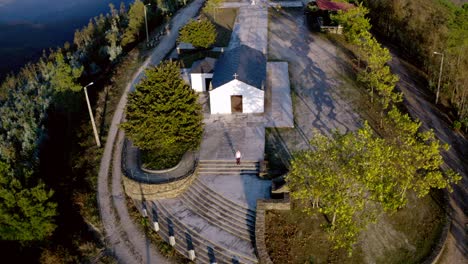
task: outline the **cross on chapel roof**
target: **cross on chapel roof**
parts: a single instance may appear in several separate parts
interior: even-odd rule
[[[233,76],[236,80],[237,79],[238,75],[236,72]]]

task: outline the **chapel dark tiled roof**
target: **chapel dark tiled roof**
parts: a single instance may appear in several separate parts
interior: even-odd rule
[[[216,61],[216,59],[208,57],[201,60],[195,61],[192,66],[190,73],[213,73]]]
[[[233,49],[225,51],[218,60],[216,64],[212,81],[213,90],[235,79],[234,75],[236,75],[236,79],[262,90],[263,90],[266,78],[266,63],[267,61],[265,56],[262,52],[244,45],[242,45]]]

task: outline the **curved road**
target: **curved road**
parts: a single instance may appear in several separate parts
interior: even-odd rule
[[[404,93],[404,103],[412,117],[419,119],[422,123],[425,129],[433,129],[437,137],[443,142],[447,143],[451,146],[450,150],[442,154],[445,162],[444,169],[449,167],[462,175],[462,179],[457,185],[453,185],[453,192],[449,193],[449,214],[451,221],[451,226],[444,253],[438,263],[445,264],[457,264],[467,263],[468,246],[467,233],[467,227],[468,221],[467,217],[468,207],[467,201],[468,193],[468,141],[464,136],[459,133],[455,132],[451,129],[451,122],[446,112],[433,104],[434,95],[427,91],[425,80],[416,69],[412,65],[400,58],[398,54],[389,47],[392,52],[392,60],[389,64],[393,72],[399,75],[398,88]]]
[[[128,94],[144,75],[144,69],[151,65],[155,65],[159,64],[175,45],[179,29],[198,13],[205,0],[194,0],[191,4],[179,11],[172,19],[170,25],[170,33],[164,36],[159,44],[153,51],[151,55],[143,64],[135,74],[132,81],[128,84],[116,108],[109,131],[103,155],[101,160],[98,178],[98,205],[107,240],[110,244],[117,259],[122,263],[170,263],[170,261],[164,257],[152,246],[145,235],[136,226],[130,219],[126,205],[121,183],[121,179],[120,166],[113,166],[112,181],[109,177],[110,167],[113,158],[120,162],[121,149],[123,133],[120,133],[116,145],[115,143],[119,130],[118,126],[123,117]],[[112,182],[112,190],[109,189],[109,182]],[[115,145],[117,148],[113,151]]]

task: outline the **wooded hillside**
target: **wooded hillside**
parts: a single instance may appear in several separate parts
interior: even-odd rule
[[[414,64],[419,65],[427,73],[430,88],[434,91],[436,90],[441,62],[441,56],[435,55],[434,52],[444,53],[444,62],[442,75],[441,90],[442,101],[448,102],[454,109],[456,120],[454,124],[454,128],[468,128],[468,76],[465,72],[468,72],[468,4],[458,6],[447,0],[385,0],[377,1],[365,0],[364,3],[371,11],[369,15],[374,30],[385,37],[394,44],[398,45],[401,50],[412,59]]]

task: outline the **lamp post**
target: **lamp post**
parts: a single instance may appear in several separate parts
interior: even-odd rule
[[[146,7],[147,5],[149,6],[151,5],[150,3],[148,4],[146,5],[145,3],[144,8],[145,21],[146,33],[147,43],[149,43],[148,25],[147,24],[147,12]]]
[[[84,87],[84,91],[87,104],[91,121],[94,134],[97,146],[99,147],[101,146],[95,123],[90,103],[87,92],[87,87],[93,85],[94,83],[92,82],[90,83]]]
[[[437,105],[439,96],[440,89],[441,79],[443,67],[444,58],[444,54],[439,52],[435,52],[434,50],[433,54],[437,55],[441,55],[442,56],[440,65],[439,76],[437,89],[436,94],[436,98],[435,102]]]

